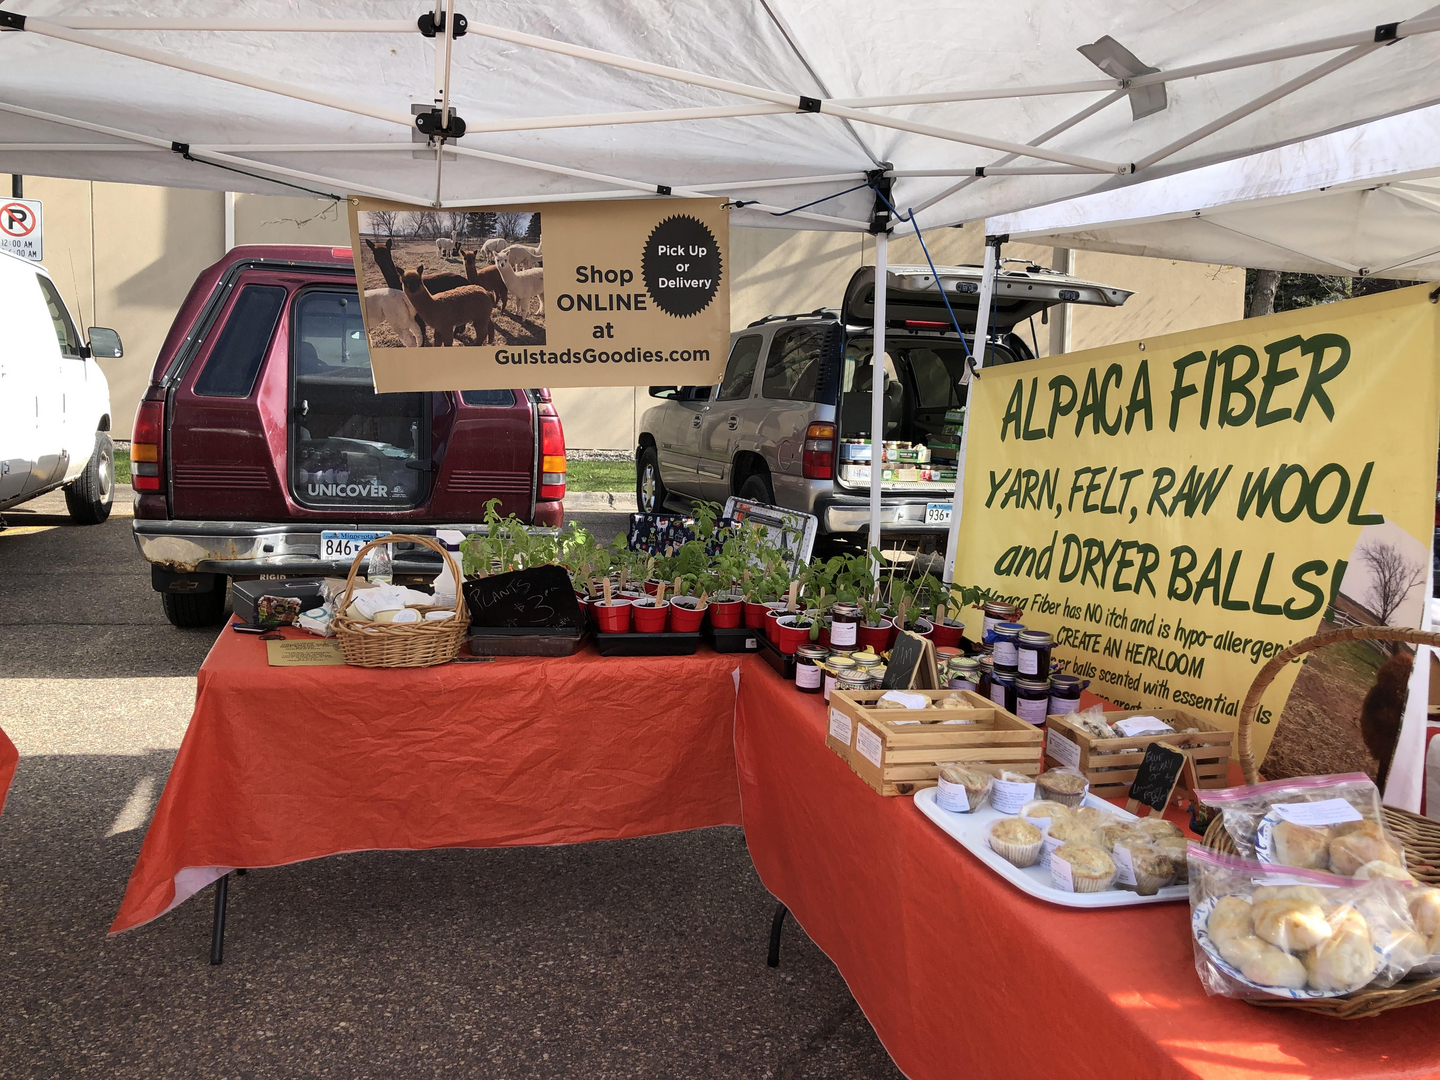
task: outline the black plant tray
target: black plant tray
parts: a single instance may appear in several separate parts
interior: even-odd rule
[[[595,635],[597,645],[602,656],[670,656],[693,655],[699,647],[701,636],[699,632],[609,633],[600,632]]]
[[[573,655],[588,638],[588,629],[569,627],[472,627],[466,641],[469,653],[475,656],[536,656],[559,657]]]
[[[718,628],[711,626],[707,622],[704,633],[712,646],[719,653],[754,652],[759,649],[759,642],[764,639],[764,629],[743,627],[731,628]]]
[[[796,659],[794,654],[788,655],[781,653],[776,646],[760,633],[758,654],[786,680],[793,683],[795,677]]]

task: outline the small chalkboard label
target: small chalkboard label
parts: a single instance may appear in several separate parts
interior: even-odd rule
[[[891,651],[881,689],[938,689],[938,679],[933,648],[929,640],[909,631],[901,631]]]
[[[1135,814],[1140,806],[1149,807],[1151,816],[1162,814],[1166,808],[1187,761],[1186,755],[1161,743],[1153,742],[1147,746],[1135,778],[1130,787],[1127,810]]]
[[[462,588],[471,614],[471,626],[484,628],[523,627],[581,627],[583,617],[568,574],[561,566],[545,565],[467,581]]]

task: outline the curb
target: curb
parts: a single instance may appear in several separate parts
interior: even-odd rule
[[[565,511],[600,511],[633,512],[637,510],[636,495],[632,492],[568,492],[563,501]]]

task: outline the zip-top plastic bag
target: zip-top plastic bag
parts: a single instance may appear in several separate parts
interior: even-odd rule
[[[1221,811],[1225,827],[1241,857],[1268,864],[1277,864],[1332,873],[1345,877],[1385,876],[1386,868],[1403,871],[1405,863],[1401,841],[1385,826],[1378,789],[1366,774],[1356,773],[1296,778],[1201,792],[1202,802]]]
[[[1413,885],[1393,878],[1354,880],[1320,872],[1268,865],[1221,854],[1192,842],[1188,854],[1192,932],[1196,970],[1208,994],[1245,999],[1285,998],[1300,999],[1336,997],[1362,990],[1390,987],[1428,956],[1428,944],[1415,928],[1408,901]]]

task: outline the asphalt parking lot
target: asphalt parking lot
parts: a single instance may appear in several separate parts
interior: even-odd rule
[[[72,527],[57,494],[5,513],[9,528],[0,534],[0,723],[23,755],[0,825],[0,1078],[108,1077],[543,1077],[886,1078],[899,1076],[832,964],[790,921],[778,971],[763,959],[774,902],[755,876],[739,828],[710,829],[657,838],[546,848],[360,853],[248,874],[231,882],[225,965],[208,965],[209,891],[149,925],[111,940],[105,937],[192,708],[194,677],[215,632],[170,628],[120,513],[102,526]],[[586,514],[581,519],[599,533],[622,526],[623,514]]]

